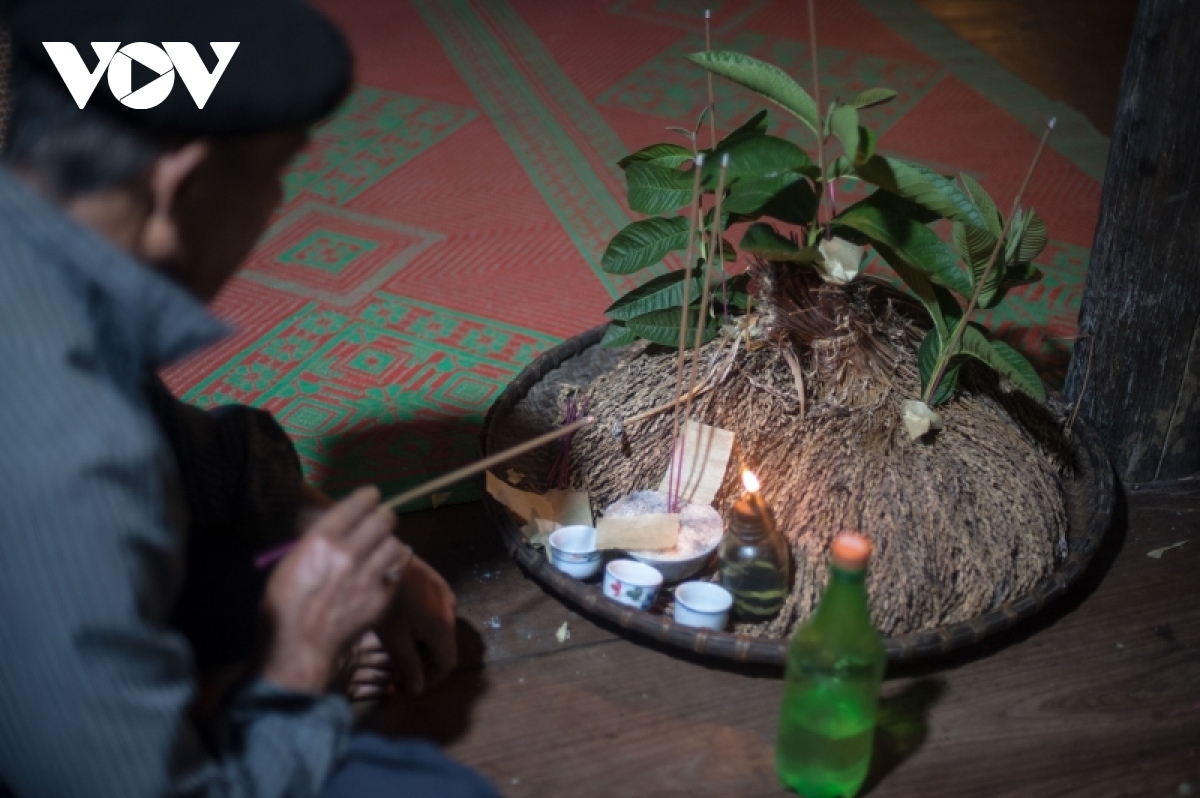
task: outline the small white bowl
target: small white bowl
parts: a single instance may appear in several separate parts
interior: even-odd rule
[[[693,557],[682,559],[663,559],[658,557],[652,552],[630,552],[629,556],[644,564],[651,566],[660,572],[666,582],[679,582],[690,578],[698,573],[707,564],[720,542],[719,537],[709,549]]]
[[[688,626],[723,630],[726,626],[733,601],[732,595],[719,585],[703,582],[688,582],[678,586],[675,590],[675,603],[674,618],[677,623]]]
[[[560,527],[548,537],[548,546],[551,563],[559,570],[577,579],[587,579],[599,572],[602,561],[602,552],[596,549],[596,531],[594,527],[579,525]]]
[[[631,560],[613,560],[606,565],[603,586],[603,594],[608,598],[644,610],[651,606],[663,581],[663,575],[653,567]]]

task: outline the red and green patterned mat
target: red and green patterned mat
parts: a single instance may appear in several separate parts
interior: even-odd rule
[[[472,459],[482,415],[512,377],[542,351],[604,320],[602,312],[629,279],[606,275],[598,263],[608,239],[631,218],[616,162],[624,153],[667,137],[666,125],[691,125],[705,103],[705,78],[680,56],[703,48],[702,12],[713,9],[714,47],[739,49],[780,65],[809,84],[805,4],[797,0],[323,0],[356,49],[359,86],[339,113],[323,126],[287,179],[286,202],[242,273],[220,297],[216,310],[240,329],[236,336],[167,374],[176,391],[201,406],[239,401],[270,409],[295,439],[309,476],[335,493],[368,481],[391,493]],[[1046,99],[936,22],[910,0],[820,0],[817,13],[823,93],[846,96],[880,84],[899,90],[898,101],[871,113],[883,151],[977,177],[1004,207],[1012,200],[1046,117],[1058,115],[1060,125],[1027,198],[1049,224],[1051,243],[1039,261],[1047,277],[987,323],[1031,357],[1051,383],[1061,381],[1070,349],[1098,206],[1107,141],[1077,114]],[[718,125],[727,131],[761,106],[742,90],[717,82]],[[450,501],[474,498],[476,487],[457,488]]]

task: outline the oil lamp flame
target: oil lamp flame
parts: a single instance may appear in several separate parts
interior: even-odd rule
[[[746,491],[753,493],[758,493],[761,487],[760,479],[751,471],[745,469],[743,472],[742,479],[743,485]]]

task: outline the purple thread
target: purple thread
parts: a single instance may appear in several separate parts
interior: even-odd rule
[[[255,567],[259,570],[264,570],[278,561],[282,559],[294,549],[299,541],[292,541],[278,547],[266,551],[256,556],[253,562]]]

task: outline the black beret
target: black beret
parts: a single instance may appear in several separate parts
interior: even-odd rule
[[[150,43],[159,53],[142,46],[113,59],[134,76],[131,86],[136,89],[174,67],[172,85],[168,95],[152,108],[128,108],[115,97],[106,77],[101,77],[85,107],[120,115],[135,126],[166,135],[228,136],[307,126],[331,112],[345,95],[352,79],[352,57],[343,36],[328,18],[300,0],[17,0],[8,13],[17,66],[40,73],[67,92],[67,88],[44,42],[70,42],[91,72],[98,63],[91,42]],[[162,43],[191,43],[209,73],[218,61],[210,42],[238,42],[224,71],[201,109],[181,74],[190,70],[163,58],[168,55]],[[146,66],[137,52],[154,56]],[[147,80],[136,80],[139,69]]]

